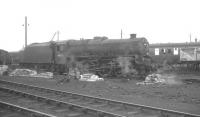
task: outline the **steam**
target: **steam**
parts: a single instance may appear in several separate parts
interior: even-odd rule
[[[66,62],[69,68],[69,72],[71,72],[71,74],[81,74],[93,72],[91,71],[90,70],[89,64],[79,61],[76,61],[72,56],[71,58],[67,58]],[[133,62],[132,64],[133,58],[129,57],[118,57],[116,60],[116,61],[119,65],[120,66],[122,75],[134,75],[138,74],[137,70],[134,67]]]
[[[132,67],[134,67],[131,62],[132,58],[130,57],[118,57],[117,59],[117,63],[118,61],[120,68],[121,66],[121,70],[122,74],[125,74],[123,75],[128,74],[137,74],[137,71]]]
[[[177,75],[173,73],[172,74],[173,68],[173,67],[167,64],[167,61],[164,61],[162,65],[162,67],[158,68],[157,69],[155,73],[156,74],[160,74],[160,78],[164,80],[164,83],[170,85],[175,85],[182,84],[181,80],[177,77],[179,76]]]

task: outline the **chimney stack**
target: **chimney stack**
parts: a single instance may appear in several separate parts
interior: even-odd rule
[[[136,38],[136,34],[130,34],[130,39],[135,39]]]

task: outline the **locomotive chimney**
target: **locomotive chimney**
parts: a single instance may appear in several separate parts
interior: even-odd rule
[[[136,34],[130,34],[130,39],[132,39],[136,38]]]
[[[195,38],[195,42],[197,42],[197,38]]]

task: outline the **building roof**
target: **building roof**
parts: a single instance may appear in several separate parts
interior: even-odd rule
[[[152,48],[156,48],[169,47],[189,47],[187,46],[192,47],[200,47],[200,42],[188,42],[184,43],[158,43],[150,44],[149,47]]]

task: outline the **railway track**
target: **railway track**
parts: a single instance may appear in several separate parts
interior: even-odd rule
[[[1,86],[0,91],[0,100],[5,103],[9,103],[13,105],[19,105],[17,106],[26,109],[26,110],[31,109],[30,113],[31,112],[37,112],[40,114],[33,114],[32,113],[33,117],[124,117],[122,116],[111,113],[105,112],[99,110],[93,109],[78,105],[70,103],[60,101],[53,99],[52,99],[37,95],[33,95],[29,93],[27,93],[20,91],[8,88],[2,88]],[[23,114],[24,110],[18,113]]]
[[[41,112],[30,109],[24,108],[20,106],[4,102],[0,101],[0,116],[3,117],[34,117],[32,116],[37,117],[56,117],[54,116],[43,113],[41,113]]]
[[[42,87],[33,86],[17,83],[0,80],[0,84],[1,90],[2,90],[10,92],[15,92],[15,94],[19,94],[18,92],[23,93],[20,95],[25,95],[25,97],[34,97],[38,100],[46,100],[54,103],[54,105],[56,104],[60,105],[64,105],[68,107],[76,107],[79,113],[93,113],[93,116],[99,116],[128,117],[200,117],[200,115],[198,115],[187,113],[176,111],[158,108],[143,105],[133,104],[128,103],[119,101],[106,99],[97,97],[93,97],[91,96],[78,94],[70,92],[65,92],[57,90],[50,89]]]

